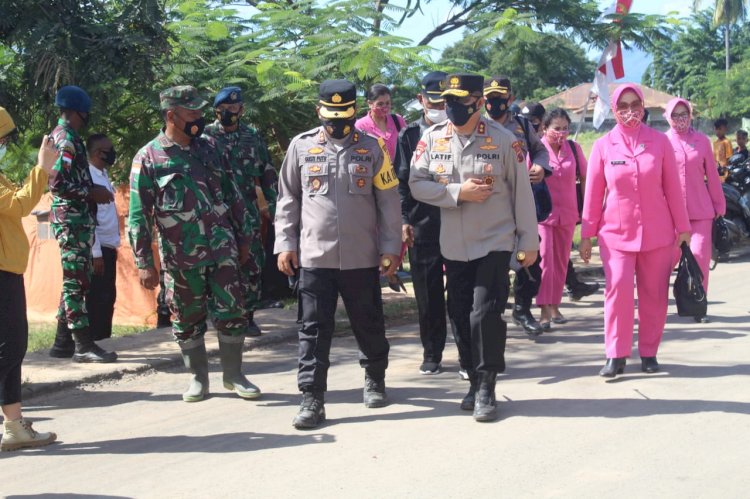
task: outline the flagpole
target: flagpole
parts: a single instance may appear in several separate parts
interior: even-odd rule
[[[588,105],[591,100],[594,93],[590,90],[588,94],[582,110],[581,116],[577,125],[576,131],[574,135],[574,139],[572,140],[577,140],[578,136],[581,131],[583,124],[585,120],[588,109]],[[593,89],[593,83],[592,86]]]

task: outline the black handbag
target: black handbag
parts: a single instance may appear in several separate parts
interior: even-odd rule
[[[703,275],[687,243],[683,242],[681,246],[681,255],[676,278],[673,287],[673,293],[677,307],[678,315],[690,317],[702,317],[706,315],[707,307],[707,299],[703,284]]]
[[[724,217],[719,217],[713,220],[712,237],[713,245],[719,255],[721,254],[729,252],[732,246],[732,241],[730,232]]]
[[[532,190],[534,197],[536,211],[537,221],[541,222],[547,219],[552,210],[552,201],[550,192],[544,180],[540,182],[531,184]]]
[[[568,143],[571,148],[575,160],[576,166],[576,194],[579,217],[579,221],[582,217],[583,203],[583,186],[581,180],[580,169],[580,165],[578,156],[574,141],[568,139]]]

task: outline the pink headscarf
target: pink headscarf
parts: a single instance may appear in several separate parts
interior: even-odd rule
[[[618,113],[617,104],[621,96],[626,92],[630,91],[634,92],[645,106],[643,93],[638,85],[631,83],[625,83],[616,88],[611,99],[611,108],[617,122],[620,130],[624,132],[631,131],[635,131],[640,128],[643,111],[641,110],[640,114],[631,112],[630,110]]]
[[[691,103],[685,99],[678,97],[670,100],[667,104],[664,115],[674,132],[680,134],[688,132],[690,129],[690,124],[693,113]],[[681,119],[673,120],[671,115],[674,110],[679,104],[683,104],[687,108],[689,115],[686,120]]]

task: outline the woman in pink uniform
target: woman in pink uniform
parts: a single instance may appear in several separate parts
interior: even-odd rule
[[[561,324],[567,322],[559,310],[566,278],[571,245],[575,228],[579,218],[576,190],[577,164],[581,177],[585,180],[587,163],[584,153],[578,143],[567,141],[571,120],[564,109],[554,109],[547,113],[543,120],[544,133],[542,141],[549,153],[552,174],[545,179],[552,198],[552,210],[548,218],[538,225],[541,241],[540,246],[542,275],[536,304],[541,307],[540,323],[544,329],[550,329],[552,322]],[[571,142],[575,151],[571,147]]]
[[[398,139],[399,131],[406,127],[406,122],[402,116],[395,114],[391,115],[391,94],[390,90],[386,85],[380,84],[373,84],[367,92],[367,101],[369,110],[367,115],[357,120],[355,127],[377,138],[382,138],[392,159],[395,155]]]
[[[658,372],[659,367],[656,357],[666,320],[670,274],[672,270],[674,248],[684,241],[690,242],[690,225],[680,185],[678,170],[672,145],[666,135],[651,128],[641,122],[644,111],[643,93],[636,84],[623,84],[614,91],[611,102],[617,123],[614,129],[595,142],[589,159],[584,202],[580,250],[581,258],[587,263],[591,257],[592,237],[597,236],[606,279],[605,300],[605,342],[607,362],[598,374],[610,378],[622,373],[632,350],[634,327],[634,277],[638,294],[638,348],[641,359],[641,370],[648,373]]]
[[[703,273],[704,279],[704,289],[708,290],[709,265],[712,253],[712,228],[714,219],[725,214],[726,204],[711,143],[707,136],[691,128],[692,108],[688,100],[674,97],[667,105],[664,115],[671,127],[667,134],[675,152],[683,198],[686,205],[691,227],[691,238],[690,247]],[[696,322],[708,322],[706,316],[695,317]]]

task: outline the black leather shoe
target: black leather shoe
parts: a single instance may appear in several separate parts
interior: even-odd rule
[[[660,367],[657,361],[656,357],[641,357],[641,371],[648,373],[655,373],[659,371]]]
[[[513,322],[518,325],[522,326],[528,335],[535,336],[542,335],[543,329],[539,322],[538,323],[529,310],[524,309],[518,306],[515,306],[512,315]]]
[[[567,293],[571,301],[578,301],[584,297],[595,293],[599,290],[600,286],[598,283],[584,283],[578,282],[573,286],[567,288]]]
[[[315,428],[325,421],[326,416],[325,413],[323,392],[304,392],[299,411],[293,421],[293,426],[298,429],[310,429]]]
[[[73,355],[73,361],[79,363],[112,363],[116,361],[118,357],[116,352],[108,352],[93,343],[85,348],[78,349]]]
[[[623,374],[626,363],[626,358],[608,358],[604,367],[600,370],[599,375],[603,377],[614,378],[618,374]]]

